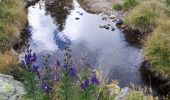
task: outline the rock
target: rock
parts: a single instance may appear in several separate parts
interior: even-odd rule
[[[81,19],[77,17],[74,19],[78,20]]]
[[[126,100],[128,95],[130,91],[131,90],[127,87],[123,88],[122,88],[120,93],[115,97],[115,100]]]
[[[112,15],[107,18],[111,19],[115,19],[117,17],[114,15]]]
[[[24,94],[26,93],[22,83],[13,79],[13,77],[8,75],[0,74],[0,100],[23,100],[21,99]]]
[[[84,13],[80,13],[81,17],[83,14]]]
[[[111,31],[115,31],[115,27],[114,29],[113,27]]]
[[[122,25],[123,24],[123,20],[122,19],[118,19],[117,21],[116,19],[116,25]]]
[[[104,28],[108,30],[109,28],[109,26],[105,25],[99,25],[100,28]]]

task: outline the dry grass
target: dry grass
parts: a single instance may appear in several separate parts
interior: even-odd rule
[[[24,5],[22,1],[20,0],[2,0],[0,3],[0,39],[5,38],[11,42],[15,41],[11,39],[16,39],[13,37],[17,37],[18,38],[20,36],[19,31],[24,27],[27,20],[26,13],[24,9]]]
[[[13,46],[14,42],[18,38],[20,37],[20,30],[22,30],[23,26],[24,28],[27,20],[27,18],[26,13],[23,2],[22,0],[2,0],[0,3],[0,73],[9,74],[13,74],[17,73],[18,67],[18,62],[17,58],[10,53],[11,52],[6,52],[8,50]],[[1,52],[5,52],[5,53],[1,53]]]
[[[16,55],[15,57],[11,52],[5,52],[4,54],[0,54],[0,73],[9,74],[13,74],[17,73],[18,69],[19,71],[18,67],[19,63],[17,57],[16,59]]]

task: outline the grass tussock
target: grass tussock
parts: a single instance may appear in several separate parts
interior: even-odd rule
[[[159,21],[159,25],[158,26],[148,38],[145,44],[144,50],[146,58],[150,60],[153,67],[154,66],[156,69],[161,70],[159,69],[166,71],[166,73],[170,73],[170,21],[168,20],[164,21]]]
[[[137,91],[133,89],[131,89],[129,95],[128,96],[128,100],[159,100],[158,97],[154,97],[151,95],[145,95],[144,91],[143,90],[139,90]]]
[[[17,40],[16,39],[20,37],[20,30],[25,26],[27,19],[26,13],[24,9],[24,5],[22,0],[1,0],[0,3],[0,73],[8,74],[12,75],[17,73],[18,71],[18,61],[16,57],[14,56],[9,52],[8,52],[15,42],[13,42]]]
[[[117,11],[124,9],[123,8],[122,4],[118,4],[120,3],[116,4],[113,4],[113,9]]]
[[[24,9],[24,5],[22,1],[20,0],[2,0],[0,3],[0,39],[4,39],[9,41],[11,41],[7,43],[8,46],[8,43],[12,43],[14,38],[15,37],[19,37],[19,31],[23,28],[25,24],[27,19],[25,10]]]
[[[19,71],[18,67],[19,63],[16,57],[17,56],[15,56],[10,52],[5,52],[4,54],[0,54],[0,73],[12,75],[18,73],[18,69]]]
[[[122,3],[113,4],[113,9],[117,11],[122,10],[128,10],[133,8],[140,2],[137,0],[124,0],[124,2]]]
[[[159,23],[156,21],[161,18],[164,19],[164,17],[166,17],[165,11],[166,11],[165,5],[156,0],[147,0],[149,1],[144,1],[140,3],[141,4],[137,6],[131,11],[130,12],[126,20],[126,24],[127,24],[133,28],[133,29],[137,29],[141,32],[149,32],[153,31],[153,30]]]

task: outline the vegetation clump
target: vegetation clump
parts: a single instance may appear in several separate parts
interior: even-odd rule
[[[118,4],[120,3],[116,4],[113,4],[113,9],[117,11],[124,9],[123,8],[122,4]]]
[[[17,41],[20,37],[20,32],[25,25],[27,20],[26,11],[24,9],[24,5],[22,0],[0,0],[0,73],[9,74],[16,74],[16,73],[18,69],[18,62],[17,57],[13,56],[11,52],[9,52],[9,51]]]
[[[58,60],[57,58],[56,63],[54,66],[48,64],[48,60],[50,56],[44,56],[44,66],[37,66],[36,64],[37,58],[38,60],[36,53],[34,53],[30,50],[27,50],[27,52],[21,61],[21,66],[23,75],[21,78],[24,84],[27,94],[23,96],[23,99],[40,100],[106,100],[104,99],[110,100],[114,99],[120,92],[121,91],[117,84],[119,83],[117,81],[113,81],[110,85],[106,85],[101,78],[101,72],[99,77],[99,71],[94,70],[93,66],[90,65],[87,59],[83,57],[81,60],[82,60],[82,65],[77,65],[75,61],[73,64],[73,59],[71,51],[69,48],[65,48],[64,62]],[[131,94],[127,94],[127,95],[134,99],[139,98],[131,95]],[[145,95],[143,94],[139,94],[143,96]]]
[[[139,3],[138,0],[124,0],[123,3],[119,3],[113,4],[113,9],[117,11],[122,10],[128,10],[133,8]]]
[[[130,12],[128,15],[127,19],[126,20],[126,24],[133,28],[133,29],[137,29],[141,32],[143,33],[147,33],[153,31],[154,28],[158,26],[156,25],[160,24],[156,21],[161,18],[162,19],[166,17],[165,10],[166,12],[166,10],[163,4],[158,1],[154,0],[151,0],[147,1],[141,2],[141,4],[137,6],[132,10]]]
[[[0,73],[14,75],[18,74],[18,69],[19,71],[18,67],[19,63],[17,58],[16,57],[16,56],[9,52],[5,52],[4,54],[0,54]]]
[[[19,0],[2,0],[0,3],[0,13],[1,11],[0,16],[0,39],[8,40],[9,41],[5,44],[8,46],[8,44],[13,44],[13,42],[17,37],[18,39],[20,34],[19,32],[25,25],[25,24],[27,20],[26,13],[24,9],[24,6],[23,1]]]
[[[157,69],[167,71],[169,71],[166,73],[170,73],[170,44],[170,21],[167,20],[166,22],[160,22],[159,26],[152,32],[150,36],[148,36],[148,38],[145,44],[144,51],[147,59],[150,60],[151,63],[154,68]]]

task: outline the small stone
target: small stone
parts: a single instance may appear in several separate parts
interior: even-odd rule
[[[109,15],[109,19],[115,19],[117,17],[115,15],[111,15],[110,17]]]
[[[122,19],[118,19],[117,21],[116,19],[116,25],[122,25],[123,24],[123,20]]]
[[[113,27],[111,31],[115,31],[115,27],[114,29]]]
[[[81,17],[83,14],[84,13],[80,13]]]
[[[108,30],[109,28],[110,30],[109,26],[105,25],[99,25],[100,28],[104,28]]]
[[[78,20],[81,19],[77,17],[74,19]]]

